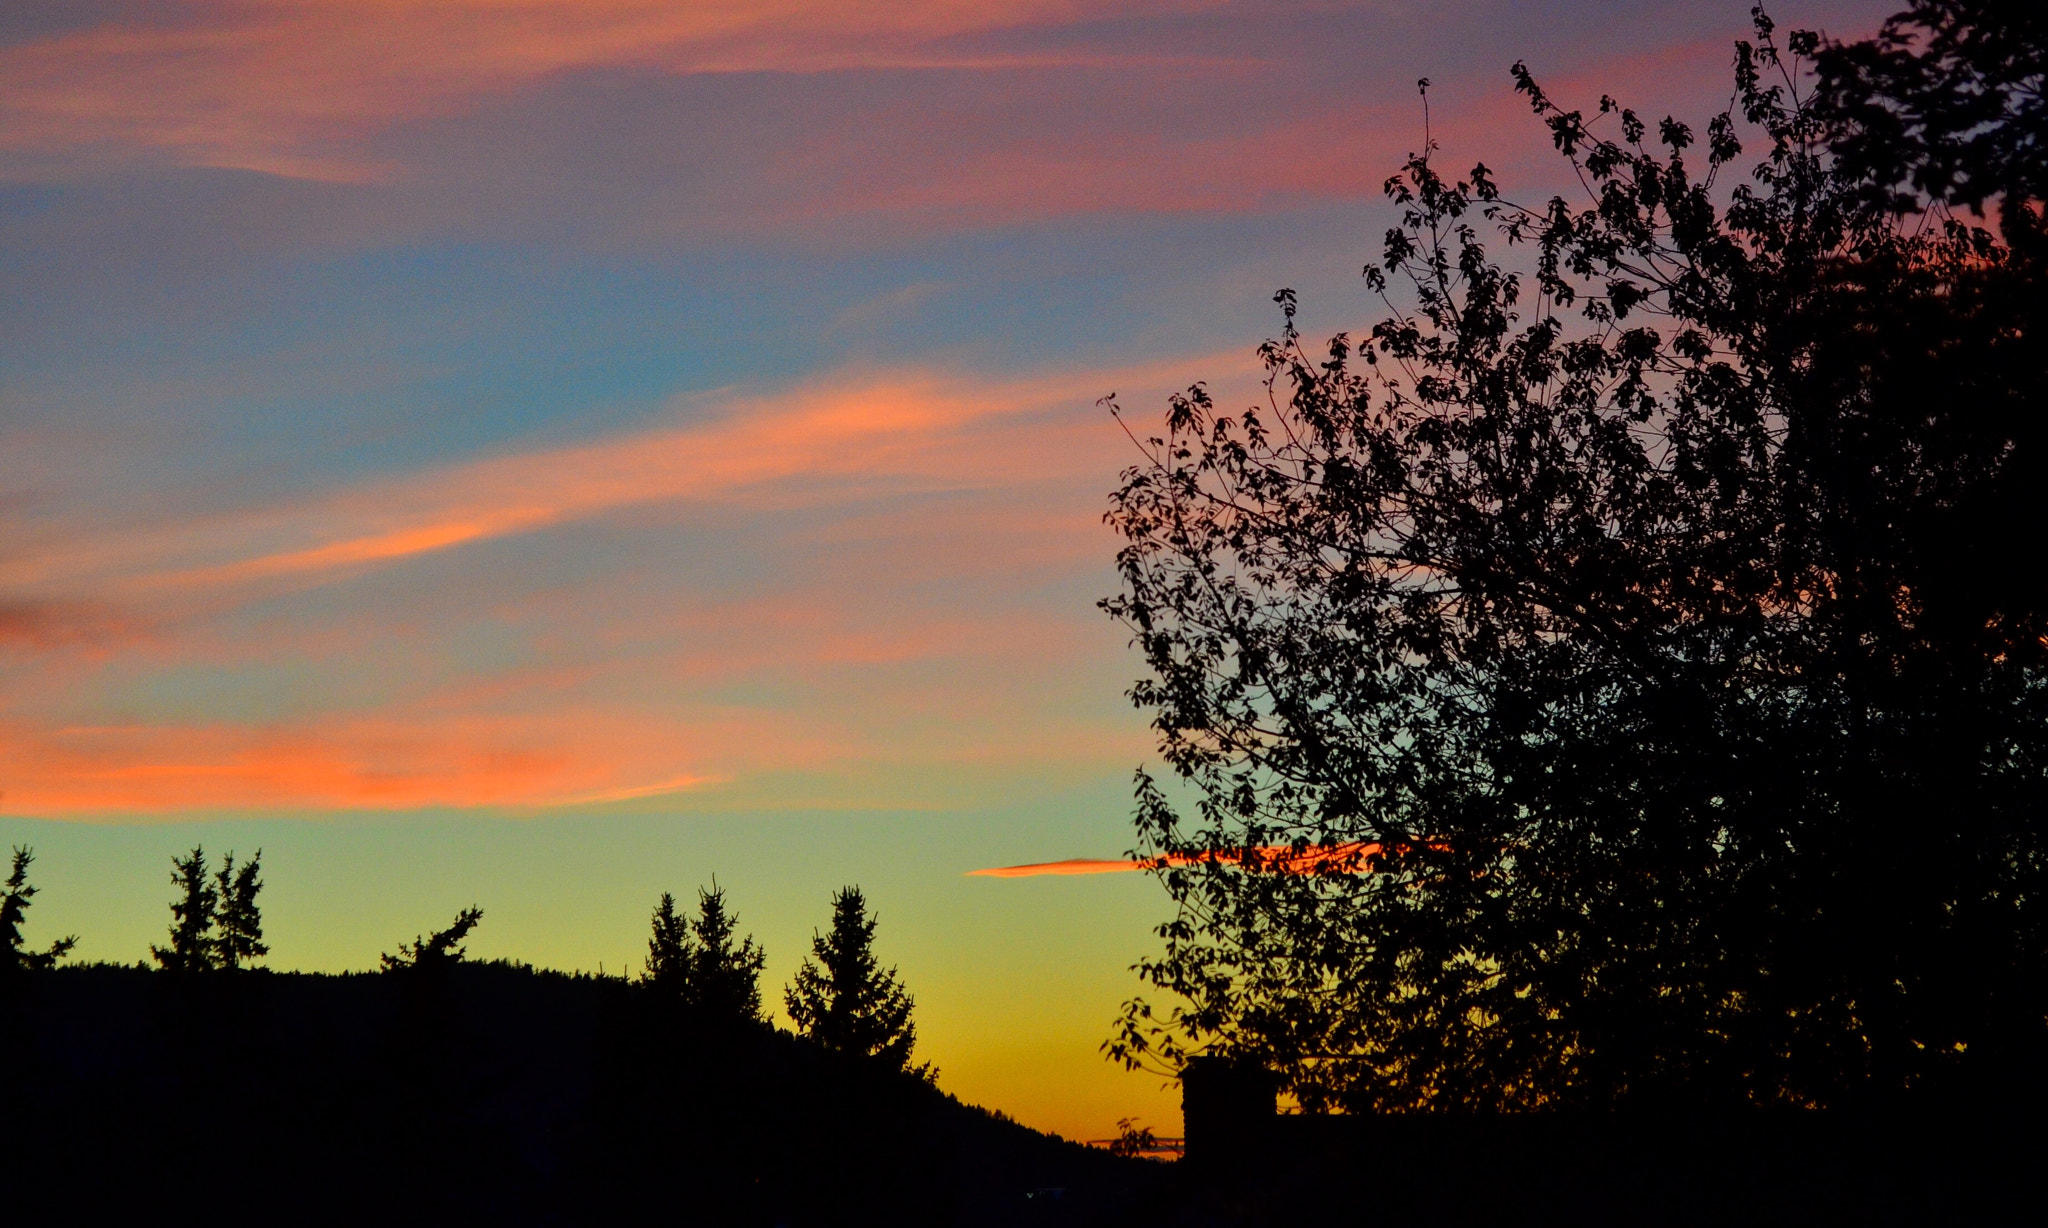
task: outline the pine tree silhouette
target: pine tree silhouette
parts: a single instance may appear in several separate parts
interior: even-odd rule
[[[151,954],[163,969],[175,972],[204,972],[216,967],[216,940],[212,933],[219,903],[219,893],[209,877],[203,847],[197,845],[187,857],[173,859],[172,881],[182,894],[170,904],[174,920],[169,933],[169,947],[151,946]]]
[[[473,906],[460,911],[449,927],[428,937],[417,937],[413,943],[401,943],[396,953],[386,953],[381,956],[381,969],[388,972],[410,969],[424,970],[440,968],[463,961],[466,952],[460,944],[479,922],[483,914],[480,908]]]
[[[0,897],[0,972],[49,969],[76,945],[77,936],[68,936],[58,940],[45,950],[37,951],[28,948],[21,933],[26,911],[37,889],[27,882],[27,870],[35,858],[29,846],[16,846],[13,850],[12,870],[5,883],[5,895]]]
[[[692,925],[695,943],[686,956],[689,973],[684,998],[706,1022],[764,1022],[758,981],[765,964],[765,954],[751,936],[737,939],[737,917],[726,911],[724,892],[714,881],[711,890],[699,889],[700,916]]]
[[[251,960],[267,955],[270,949],[262,941],[261,914],[255,898],[263,886],[259,876],[261,849],[237,871],[232,850],[215,877],[216,910],[214,952],[217,967],[235,971]]]
[[[871,948],[877,921],[867,916],[864,896],[858,887],[848,886],[833,896],[834,916],[830,934],[813,937],[813,958],[806,958],[785,994],[786,1008],[801,1034],[830,1049],[877,1059],[896,1069],[908,1069],[915,1040],[912,999],[900,982],[894,968],[882,969]],[[917,1071],[928,1079],[935,1073],[926,1065]]]
[[[641,980],[664,991],[681,995],[689,982],[694,945],[687,920],[676,912],[673,893],[664,892],[653,914],[648,956]]]

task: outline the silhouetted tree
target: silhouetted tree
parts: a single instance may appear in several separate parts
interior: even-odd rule
[[[1118,1120],[1118,1136],[1110,1142],[1108,1149],[1111,1154],[1131,1158],[1143,1157],[1158,1149],[1158,1141],[1151,1127],[1141,1126],[1137,1119],[1126,1117]]]
[[[480,921],[483,914],[480,908],[472,906],[459,912],[449,927],[426,937],[417,937],[412,943],[401,943],[396,953],[386,953],[381,956],[381,970],[388,972],[409,970],[432,971],[463,961],[466,953],[462,943]]]
[[[214,890],[217,901],[213,950],[218,968],[237,971],[250,961],[268,954],[270,949],[262,941],[261,913],[256,898],[263,885],[259,877],[261,849],[244,865],[237,870],[234,855],[231,851],[215,877]]]
[[[172,882],[180,894],[170,905],[174,920],[169,933],[169,947],[151,946],[151,954],[163,969],[175,972],[203,972],[217,967],[216,939],[213,933],[220,894],[209,874],[202,846],[196,846],[188,856],[173,858]]]
[[[648,956],[641,981],[667,993],[681,996],[689,982],[694,947],[687,920],[676,912],[673,894],[664,891],[653,914]]]
[[[192,972],[240,969],[250,960],[269,954],[262,940],[261,915],[256,899],[263,885],[259,877],[261,850],[238,870],[232,850],[218,870],[210,874],[202,847],[196,846],[188,856],[174,859],[173,883],[180,893],[170,906],[174,918],[168,947],[152,946],[151,953],[161,967],[169,971]]]
[[[766,957],[751,936],[738,937],[736,916],[726,912],[724,891],[714,883],[710,891],[699,889],[699,917],[691,924],[695,944],[686,951],[689,974],[684,996],[687,1004],[705,1021],[743,1021],[751,1023],[764,1020],[758,981]]]
[[[1438,174],[1429,142],[1386,187],[1401,214],[1368,278],[1391,312],[1363,338],[1304,344],[1287,290],[1264,403],[1231,418],[1198,386],[1180,397],[1111,502],[1124,590],[1103,607],[1130,628],[1150,671],[1132,692],[1194,800],[1189,818],[1150,776],[1138,778],[1140,845],[1179,908],[1140,975],[1182,1000],[1166,1013],[1133,1000],[1108,1048],[1115,1057],[1176,1067],[1197,1050],[1270,1065],[1305,1106],[1372,1110],[1553,1107],[1669,1098],[1809,1106],[2039,1069],[2048,1007],[2048,585],[2043,579],[2045,288],[2038,259],[1947,213],[1947,200],[1970,201],[1930,144],[1903,170],[1840,157],[1865,122],[1839,92],[1821,109],[1759,10],[1756,42],[1737,44],[1735,108],[1697,131],[1670,118],[1653,125],[1604,97],[1595,117],[1558,107],[1520,64],[1515,77],[1591,197],[1521,208],[1502,196],[1484,165],[1459,182]],[[2039,101],[2023,87],[1968,131],[2011,186],[2040,146],[1999,127]],[[2040,22],[2030,16],[2005,28],[2038,66]],[[1529,255],[1511,268],[1487,249],[1481,222]],[[1747,183],[1726,182],[1752,133],[1764,151]],[[1917,15],[1965,14],[1990,6],[1919,5]]]
[[[1917,212],[1928,199],[1979,210],[1996,203],[2007,242],[2039,244],[2042,237],[2042,201],[2048,197],[2048,22],[2038,5],[2002,0],[1918,0],[1886,22],[1876,38],[1847,44],[1800,35],[1793,47],[1815,54],[1817,111],[1828,124],[1832,149],[1851,176],[1903,212]]]
[[[57,939],[50,947],[39,951],[28,947],[21,931],[27,909],[37,889],[28,883],[28,869],[35,857],[28,846],[16,846],[13,851],[11,872],[4,884],[5,892],[0,897],[0,974],[17,971],[45,970],[54,967],[77,943],[76,935]]]
[[[876,921],[867,916],[864,896],[858,888],[849,886],[834,894],[831,932],[813,939],[813,958],[805,958],[785,994],[786,1008],[801,1034],[832,1050],[878,1059],[895,1069],[909,1069],[915,1038],[912,999],[898,979],[894,968],[882,969],[872,951]]]

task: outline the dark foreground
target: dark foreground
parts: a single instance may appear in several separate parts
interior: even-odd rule
[[[843,1058],[766,1027],[707,1027],[624,982],[497,964],[461,964],[434,976],[253,974],[189,978],[114,966],[65,969],[29,977],[8,1014],[0,1122],[0,1223],[307,1223],[840,1225],[845,1224],[1090,1224],[1128,1221],[1163,1170],[1055,1139],[954,1100],[912,1077]]]
[[[1681,1225],[1720,1228],[1753,1225],[2048,1225],[2048,1154],[2037,1101],[2027,1107],[1918,1103],[1856,1113],[1725,1116],[1679,1113],[1576,1118],[1532,1115],[1478,1117],[1276,1118],[1262,1140],[1237,1140],[1226,1151],[1260,1157],[1254,1165],[1205,1164],[1193,1154],[1175,1192],[1186,1217],[1173,1222],[1227,1225]]]
[[[1046,1136],[954,1100],[912,1077],[843,1059],[767,1028],[708,1028],[623,981],[472,963],[427,976],[254,974],[189,980],[130,968],[74,968],[23,978],[0,1012],[0,1223],[292,1224],[1151,1225],[1179,1228],[1311,1224],[2048,1223],[2041,1098],[2026,1092],[1839,1114],[1713,1119],[1691,1114],[1613,1118],[1270,1118],[1256,1105],[1190,1119],[1190,1159],[1171,1166],[1117,1158]]]

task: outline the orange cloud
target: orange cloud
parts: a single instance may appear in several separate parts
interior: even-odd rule
[[[679,73],[770,71],[1022,62],[1018,59],[962,57],[944,42],[979,32],[1105,15],[1103,7],[1070,0],[928,0],[883,4],[820,0],[251,0],[246,3],[165,7],[165,20],[100,25],[0,50],[0,111],[10,116],[0,148],[43,150],[102,145],[168,150],[194,163],[334,180],[377,178],[390,169],[335,152],[336,143],[406,118],[452,112],[480,96],[514,89],[554,74],[602,66],[639,66]],[[1128,12],[1187,6],[1152,3],[1120,6]]]
[[[675,774],[674,763],[706,747],[705,733],[645,715],[578,710],[532,717],[424,713],[363,719],[318,721],[302,728],[264,729],[230,724],[43,727],[20,721],[0,722],[0,779],[7,783],[1,806],[7,813],[41,815],[216,809],[292,808],[405,809],[434,806],[553,806],[603,803],[677,792],[713,782],[707,774]]]
[[[848,799],[898,795],[906,767],[975,779],[1043,764],[1120,764],[1147,753],[1143,730],[1069,710],[1078,676],[1100,668],[1118,637],[1076,608],[987,608],[986,596],[1061,584],[1109,547],[1096,521],[1100,484],[1130,446],[1092,403],[1109,387],[1145,399],[1189,369],[1243,366],[1230,360],[1182,359],[1150,368],[995,383],[918,370],[836,378],[776,396],[701,400],[693,423],[394,476],[276,506],[135,524],[59,524],[0,558],[21,655],[0,700],[0,808],[12,813],[75,814],[221,809],[605,804],[786,773],[871,773],[861,784],[817,786]],[[608,532],[673,534],[700,515],[723,519],[736,508],[745,522],[803,534],[802,565],[758,591],[735,592],[682,575],[629,570],[596,587],[552,584],[498,569],[424,572],[361,606],[354,591],[239,617],[257,603],[512,536],[622,513]],[[54,609],[146,610],[149,633],[105,648],[50,637]],[[1016,677],[1008,666],[1022,653],[1052,665]],[[760,513],[819,507],[843,514],[785,519]]]
[[[0,647],[16,645],[38,650],[80,644],[91,646],[132,636],[134,628],[110,610],[87,604],[61,601],[0,601]]]
[[[15,591],[103,592],[113,599],[155,606],[168,594],[203,592],[263,583],[307,584],[427,554],[650,504],[672,502],[790,506],[890,492],[979,489],[1112,469],[1126,446],[1091,405],[1104,388],[1165,381],[1165,372],[1190,369],[1182,360],[1141,371],[1082,373],[1007,384],[969,383],[927,372],[905,372],[864,380],[842,377],[780,397],[728,401],[709,422],[463,464],[369,483],[330,497],[230,516],[123,529],[16,553],[0,562],[0,584]]]

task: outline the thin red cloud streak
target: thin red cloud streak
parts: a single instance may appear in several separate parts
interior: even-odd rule
[[[1243,852],[1224,851],[1121,860],[1077,859],[970,870],[968,876],[1007,878],[1100,874],[1154,869],[1163,866],[1209,863],[1238,864],[1250,859],[1263,868],[1288,873],[1305,873],[1326,866],[1352,870],[1369,870],[1384,847],[1378,842],[1348,842],[1325,847],[1313,846],[1296,851],[1292,846],[1256,846],[1248,859]]]
[[[1136,860],[1077,859],[1052,862],[978,869],[967,872],[969,876],[1012,878],[1044,876],[1087,875],[1131,871],[1151,868],[1147,862]]]

